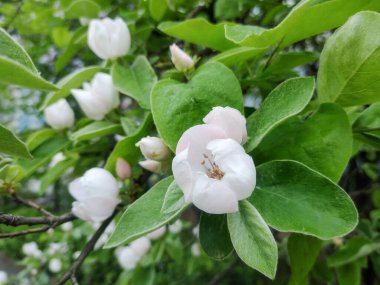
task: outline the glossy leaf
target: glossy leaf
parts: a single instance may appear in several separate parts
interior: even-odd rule
[[[249,202],[244,200],[239,202],[239,212],[227,214],[228,227],[230,234],[233,246],[238,256],[249,266],[257,270],[269,278],[274,279],[276,272],[278,253],[276,241],[267,225],[257,210]]]
[[[233,249],[228,229],[227,222],[227,215],[224,214],[220,215],[214,215],[202,212],[199,227],[199,239],[203,249],[209,257],[218,260],[222,260],[228,257],[232,253]]]
[[[347,234],[355,228],[358,222],[358,214],[354,204],[346,192],[326,177],[298,162],[284,160],[282,161],[273,161],[260,165],[257,169],[257,185],[252,195],[249,199],[257,209],[269,225],[277,230],[287,232],[295,232],[314,236],[323,239],[329,239]]]
[[[314,79],[309,77],[304,78],[296,78],[290,79],[281,84],[272,91],[265,100],[257,111],[252,114],[247,120],[247,128],[249,139],[245,147],[248,152],[252,151],[272,129],[288,118],[297,114],[303,110],[309,102],[314,92]]]
[[[122,129],[121,125],[106,121],[99,121],[89,124],[82,128],[71,134],[70,138],[74,141],[90,140],[90,139],[107,135],[121,133]]]
[[[132,204],[127,209],[123,214],[116,226],[116,228],[107,242],[104,248],[109,248],[128,243],[139,237],[157,229],[173,220],[177,218],[180,213],[185,209],[186,205],[185,203],[182,208],[174,212],[168,213],[163,213],[161,210],[164,200],[166,192],[170,185],[173,181],[173,177],[168,177],[155,184],[151,189]]]
[[[26,145],[19,139],[16,136],[13,132],[1,125],[0,126],[0,153],[7,154],[13,156],[29,159],[33,158],[32,157]]]
[[[149,0],[149,11],[152,17],[155,21],[159,21],[163,18],[168,7],[167,4],[167,0]]]
[[[298,117],[291,118],[271,131],[262,141],[258,147],[253,152],[253,157],[256,164],[260,164],[268,161],[285,159],[298,161],[325,175],[334,181],[338,181],[345,169],[351,156],[352,150],[352,137],[350,124],[344,110],[336,104],[327,103],[321,105],[319,109],[312,115],[306,118]],[[334,122],[334,128],[330,127],[332,122]]]
[[[137,101],[141,107],[146,109],[150,109],[150,96],[151,90],[153,86],[157,81],[157,77],[155,73],[147,59],[143,56],[138,56],[130,67],[125,67],[119,64],[114,65],[111,72],[114,85],[116,89],[125,94],[131,97]]]
[[[77,0],[72,2],[70,6],[69,5],[65,11],[65,16],[68,18],[78,18],[82,17],[89,18],[94,18],[98,17],[99,11],[100,13],[101,7],[95,1],[89,0]]]
[[[380,56],[380,36],[378,32],[380,25],[380,14],[373,12],[361,12],[354,16],[328,39],[322,52],[320,60],[320,67],[318,73],[318,97],[321,102],[336,102],[344,106],[351,106],[369,104],[380,100],[380,95],[378,91],[380,88],[380,76],[378,71],[380,68],[380,64],[378,60]]]
[[[162,207],[161,212],[165,213],[164,214],[178,211],[186,203],[184,197],[182,190],[179,187],[174,181],[169,187],[166,192]]]
[[[210,60],[220,62],[228,66],[244,63],[248,60],[251,60],[260,56],[267,51],[266,50],[265,48],[245,47],[237,47],[220,53],[215,56]]]
[[[186,130],[192,126],[202,123],[202,119],[216,106],[228,106],[243,111],[243,99],[239,83],[233,72],[222,64],[214,62],[208,63],[199,68],[193,78],[187,83],[181,83],[177,81],[168,79],[159,81],[154,87],[152,91],[152,110],[154,121],[161,136],[169,147],[174,150],[179,139]]]

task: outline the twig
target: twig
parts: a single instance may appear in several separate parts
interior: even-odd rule
[[[32,201],[28,200],[26,200],[18,196],[15,192],[11,192],[11,195],[16,202],[23,205],[30,207],[35,209],[46,216],[50,217],[54,217],[54,215],[48,211],[38,204]]]
[[[71,283],[74,285],[79,285],[79,284],[75,276],[76,275],[71,275]]]
[[[238,265],[239,261],[238,257],[234,262],[230,264],[227,268],[215,276],[208,284],[209,285],[216,285],[220,283],[223,279],[226,276],[233,270],[236,265]]]
[[[10,226],[29,225],[46,224],[43,227],[24,230],[8,233],[0,233],[0,239],[7,238],[12,238],[25,235],[44,232],[50,230],[48,229],[54,228],[62,224],[75,219],[76,217],[71,213],[70,213],[57,217],[27,217],[17,216],[6,214],[0,214],[0,223]]]
[[[62,276],[56,284],[57,285],[61,285],[65,284],[65,282],[71,279],[72,283],[73,281],[73,276],[75,281],[76,280],[75,275],[76,277],[76,273],[87,257],[92,251],[93,250],[96,243],[107,227],[113,219],[117,212],[116,210],[111,217],[104,221],[98,229],[94,234],[90,240],[86,245],[79,256],[74,262],[70,269]],[[72,284],[76,285],[75,283]]]
[[[189,19],[193,18],[195,16],[200,12],[203,11],[207,11],[207,6],[203,5],[198,5],[200,6],[196,6],[193,10],[192,9],[186,17],[186,20]]]

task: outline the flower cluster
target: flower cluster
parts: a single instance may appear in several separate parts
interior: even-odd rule
[[[175,158],[173,159],[172,168],[175,180],[183,192],[187,202],[192,202],[195,206],[204,211],[213,214],[229,213],[238,211],[238,201],[249,197],[254,189],[256,184],[256,173],[255,166],[252,159],[245,151],[241,144],[245,143],[247,139],[246,120],[238,110],[228,107],[215,107],[203,120],[205,124],[194,126],[184,132],[177,145]]]

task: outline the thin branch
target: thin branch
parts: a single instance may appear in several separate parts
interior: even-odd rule
[[[8,233],[0,233],[0,239],[7,238],[12,238],[25,235],[38,233],[45,232],[62,224],[77,218],[71,213],[69,213],[58,217],[27,217],[17,216],[6,214],[0,214],[0,224],[4,224],[10,226],[29,225],[46,224],[43,227],[24,230]]]
[[[45,209],[40,205],[32,201],[24,199],[18,196],[15,192],[11,192],[11,196],[13,197],[14,201],[18,203],[34,209],[35,209],[46,216],[50,217],[54,217],[54,215],[50,212]]]
[[[59,280],[56,284],[57,285],[61,285],[65,284],[66,281],[71,280],[73,283],[73,277],[74,275],[74,280],[76,280],[75,276],[80,267],[83,263],[87,257],[93,250],[96,243],[107,227],[113,219],[117,212],[116,210],[111,217],[104,221],[86,245],[79,256],[74,262],[69,271],[66,272]]]

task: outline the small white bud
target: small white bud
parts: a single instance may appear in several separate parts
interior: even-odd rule
[[[60,259],[54,258],[49,262],[49,270],[54,273],[56,273],[60,271],[62,267],[62,264]]]
[[[145,161],[140,161],[139,164],[140,166],[149,171],[152,172],[156,173],[161,171],[162,168],[161,163],[161,162],[153,160],[143,160]]]
[[[194,66],[194,62],[190,56],[181,49],[175,44],[170,45],[171,59],[177,70],[181,71],[185,71],[190,69]]]
[[[170,154],[169,148],[167,147],[162,139],[157,137],[150,137],[149,136],[142,138],[138,143],[137,141],[136,146],[139,147],[142,153],[146,159],[148,159],[160,161],[165,160],[169,158]]]
[[[44,113],[45,118],[48,125],[49,125],[54,129],[58,130],[73,127],[75,118],[74,113],[67,101],[64,99],[60,99],[60,100],[56,102],[45,108]]]

